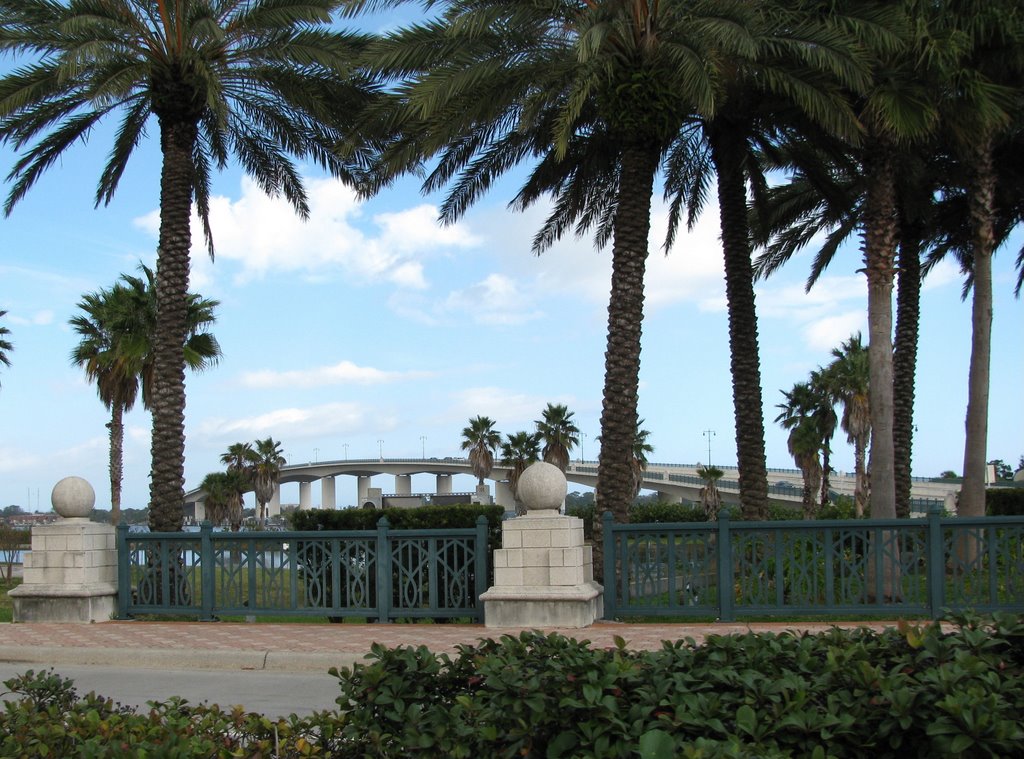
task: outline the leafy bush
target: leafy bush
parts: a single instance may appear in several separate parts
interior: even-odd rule
[[[706,515],[702,508],[691,504],[658,502],[650,504],[634,504],[629,511],[630,522],[635,524],[650,523],[696,522],[706,522]]]
[[[990,516],[1024,516],[1024,488],[994,488],[986,489],[986,513]]]
[[[460,647],[455,655],[433,654],[424,647],[374,648],[368,662],[333,672],[340,684],[339,710],[276,721],[239,709],[229,712],[172,698],[140,715],[93,694],[79,698],[70,682],[47,672],[6,681],[7,688],[19,698],[6,704],[0,718],[0,756],[161,757],[569,757],[807,757],[829,759],[870,756],[897,757],[1019,756],[1024,740],[1024,618],[1005,615],[987,619],[960,617],[952,633],[935,624],[919,627],[905,624],[884,632],[834,629],[820,634],[746,634],[711,636],[699,647],[691,639],[667,644],[655,652],[630,651],[621,639],[610,649],[591,649],[587,642],[530,632]]]
[[[504,510],[501,506],[470,504],[432,505],[408,509],[391,508],[382,510],[370,509],[350,509],[332,510],[316,509],[294,512],[291,517],[293,529],[300,531],[376,530],[378,522],[382,516],[387,518],[390,529],[450,529],[475,528],[479,516],[485,516],[488,521],[488,544],[491,551],[501,547],[501,526]]]

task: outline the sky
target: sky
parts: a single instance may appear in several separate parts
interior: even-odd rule
[[[271,436],[282,443],[288,463],[364,458],[460,456],[460,434],[471,416],[489,415],[503,434],[532,429],[547,402],[568,404],[582,433],[574,458],[595,459],[598,447],[611,253],[595,250],[590,238],[569,237],[538,257],[529,248],[547,207],[516,214],[506,208],[516,189],[515,179],[497,184],[459,223],[444,227],[436,221],[440,195],[424,196],[410,179],[367,201],[310,166],[303,167],[312,213],[304,223],[283,199],[269,199],[234,166],[215,177],[211,216],[217,258],[211,262],[194,219],[191,290],[220,301],[214,332],[225,354],[216,368],[187,376],[185,489],[196,487],[206,473],[221,469],[220,456],[231,444]],[[10,368],[0,365],[0,504],[47,512],[51,489],[65,475],[83,476],[95,487],[98,508],[109,508],[107,412],[84,375],[69,359],[77,338],[68,324],[84,294],[108,287],[143,263],[154,267],[157,235],[159,156],[154,123],[109,206],[93,207],[96,183],[111,144],[113,125],[107,124],[56,164],[0,225],[0,309],[13,346]],[[709,460],[719,466],[736,465],[724,279],[715,197],[695,228],[663,253],[666,207],[657,197],[653,208],[638,405],[657,462],[690,464]],[[784,431],[773,421],[785,390],[831,359],[831,350],[859,330],[866,334],[866,284],[857,243],[842,251],[811,293],[803,290],[813,250],[807,250],[756,289],[768,467],[793,469]],[[913,469],[917,477],[962,470],[971,316],[956,266],[943,263],[925,281],[922,294]],[[993,347],[987,459],[1002,458],[1015,468],[1024,451],[1024,356],[1020,339],[1024,306],[1013,294],[1019,234],[995,254]],[[151,416],[140,405],[127,415],[122,506],[140,508],[148,501]],[[839,431],[832,466],[841,471],[853,470],[853,452]],[[343,478],[336,487],[339,507],[356,502],[355,479]],[[0,147],[0,176],[6,176],[15,154]],[[434,478],[414,477],[413,491],[430,492]],[[298,502],[298,485],[282,488],[282,503]],[[372,484],[392,493],[391,477],[381,475]],[[454,490],[471,490],[474,480],[457,477]]]

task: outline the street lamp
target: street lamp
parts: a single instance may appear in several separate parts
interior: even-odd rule
[[[422,459],[425,459],[425,442],[427,437],[421,434],[420,438],[421,444],[421,455]]]
[[[349,444],[345,443],[346,444],[342,444],[342,446],[344,450],[344,455],[346,461],[348,458],[348,452]]]
[[[588,435],[584,432],[581,433],[580,448],[580,464],[582,464],[584,460],[584,446],[583,444]]]
[[[703,435],[707,437],[708,443],[708,468],[711,469],[711,442],[712,438],[716,434],[714,430],[708,429],[703,431]]]
[[[314,447],[314,463],[318,463],[318,456],[319,448]]]
[[[380,460],[384,461],[383,460],[383,452],[382,448],[383,444],[383,439],[378,439],[379,453]]]

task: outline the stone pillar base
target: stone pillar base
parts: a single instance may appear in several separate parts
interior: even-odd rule
[[[484,604],[485,627],[554,627],[575,629],[588,627],[603,616],[603,588],[593,580],[574,587],[544,588],[493,587],[479,597]]]
[[[13,603],[13,622],[94,622],[109,621],[117,616],[117,589],[114,585],[98,586],[68,586],[22,585],[8,592]]]

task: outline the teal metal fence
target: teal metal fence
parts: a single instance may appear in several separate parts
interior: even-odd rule
[[[837,520],[758,522],[731,521],[724,512],[717,523],[614,524],[609,513],[604,514],[605,618],[632,616],[714,617],[724,621],[753,616],[807,616],[843,614],[911,615],[938,618],[948,610],[1003,611],[1024,612],[1024,517],[944,518],[936,508],[923,518],[898,520]]]
[[[205,522],[197,532],[150,533],[130,532],[124,524],[118,528],[118,612],[122,619],[138,615],[195,615],[204,620],[233,615],[258,616],[276,615],[325,616],[337,620],[358,616],[384,622],[400,618],[467,618],[483,622],[483,610],[478,596],[486,590],[490,566],[486,518],[480,517],[475,528],[435,530],[392,530],[383,516],[373,531],[272,532],[219,532]]]

